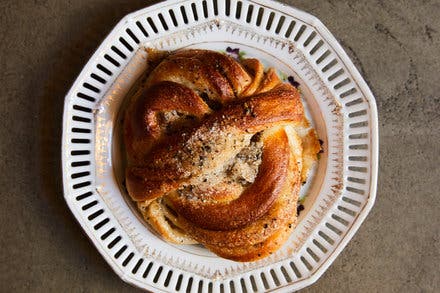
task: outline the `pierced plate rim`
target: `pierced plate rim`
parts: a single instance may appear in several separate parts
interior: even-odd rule
[[[345,247],[357,231],[374,205],[377,188],[378,164],[378,118],[376,102],[371,91],[359,72],[335,38],[319,19],[305,12],[284,4],[268,0],[246,0],[240,2],[246,2],[258,4],[267,7],[270,5],[271,8],[301,19],[306,23],[314,28],[333,49],[349,73],[367,101],[370,111],[370,116],[369,124],[371,136],[369,145],[371,154],[370,157],[371,172],[368,199],[359,214],[335,248],[332,253],[323,264],[314,271],[310,276],[292,284],[280,287],[276,289],[299,289],[316,282],[327,269]],[[64,197],[70,209],[78,222],[97,248],[100,253],[106,260],[112,268],[123,280],[140,288],[154,290],[163,290],[143,283],[140,283],[129,275],[126,270],[122,269],[119,264],[111,259],[111,257],[106,257],[107,253],[99,240],[97,235],[93,231],[85,222],[81,220],[77,206],[69,195],[70,188],[68,183],[70,179],[66,177],[65,169],[67,165],[67,157],[65,153],[68,143],[66,130],[69,122],[68,109],[71,98],[84,79],[85,75],[91,72],[90,68],[93,63],[103,51],[113,41],[112,38],[125,27],[127,23],[133,22],[137,16],[147,13],[178,5],[184,2],[202,2],[197,0],[193,1],[181,1],[173,0],[154,5],[129,14],[118,23],[92,56],[81,72],[79,76],[66,96],[64,105],[63,122],[62,149],[62,157],[63,179]]]

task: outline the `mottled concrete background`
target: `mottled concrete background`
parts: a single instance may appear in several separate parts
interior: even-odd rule
[[[137,290],[118,279],[82,232],[63,200],[60,161],[60,147],[61,125],[64,95],[93,51],[118,20],[126,14],[156,2],[135,0],[38,0],[30,1],[0,0],[0,78],[1,82],[0,133],[0,191],[1,195],[0,234],[0,292],[128,292]],[[319,17],[338,38],[366,79],[377,99],[380,117],[380,169],[377,202],[372,212],[357,234],[333,265],[317,283],[304,292],[440,292],[439,268],[440,200],[439,186],[440,172],[440,0],[300,0],[285,1]]]

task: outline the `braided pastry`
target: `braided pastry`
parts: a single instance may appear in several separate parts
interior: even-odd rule
[[[179,244],[200,243],[218,255],[236,261],[252,261],[265,257],[274,252],[286,241],[296,223],[296,209],[301,182],[306,180],[309,169],[316,160],[320,147],[315,131],[311,129],[305,116],[299,93],[295,87],[281,82],[274,69],[264,70],[263,65],[256,58],[239,61],[221,53],[205,50],[182,50],[167,54],[149,50],[149,60],[152,68],[141,92],[130,99],[124,121],[124,138],[128,164],[126,171],[126,184],[129,195],[136,202],[146,221],[167,241]]]

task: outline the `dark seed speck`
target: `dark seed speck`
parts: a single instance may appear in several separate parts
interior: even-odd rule
[[[301,204],[299,206],[298,204],[297,211],[297,215],[300,215],[301,211],[302,211],[306,208],[303,207],[305,206]]]
[[[293,76],[289,76],[288,79],[289,83],[296,88],[298,88],[300,85],[301,84],[296,81],[295,80]]]

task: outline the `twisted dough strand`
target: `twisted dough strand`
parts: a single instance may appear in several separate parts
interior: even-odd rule
[[[296,223],[296,206],[303,173],[303,137],[307,137],[307,164],[311,165],[316,155],[317,136],[311,129],[308,136],[299,136],[293,128],[308,125],[297,88],[281,82],[273,69],[264,72],[264,66],[256,59],[248,59],[238,62],[232,58],[216,52],[204,50],[182,50],[167,55],[153,70],[145,83],[145,89],[141,95],[132,99],[126,113],[124,123],[124,138],[127,155],[126,183],[129,194],[138,205],[145,218],[160,235],[170,242],[187,244],[199,242],[218,255],[237,261],[250,261],[262,258],[276,251],[287,239]]]

